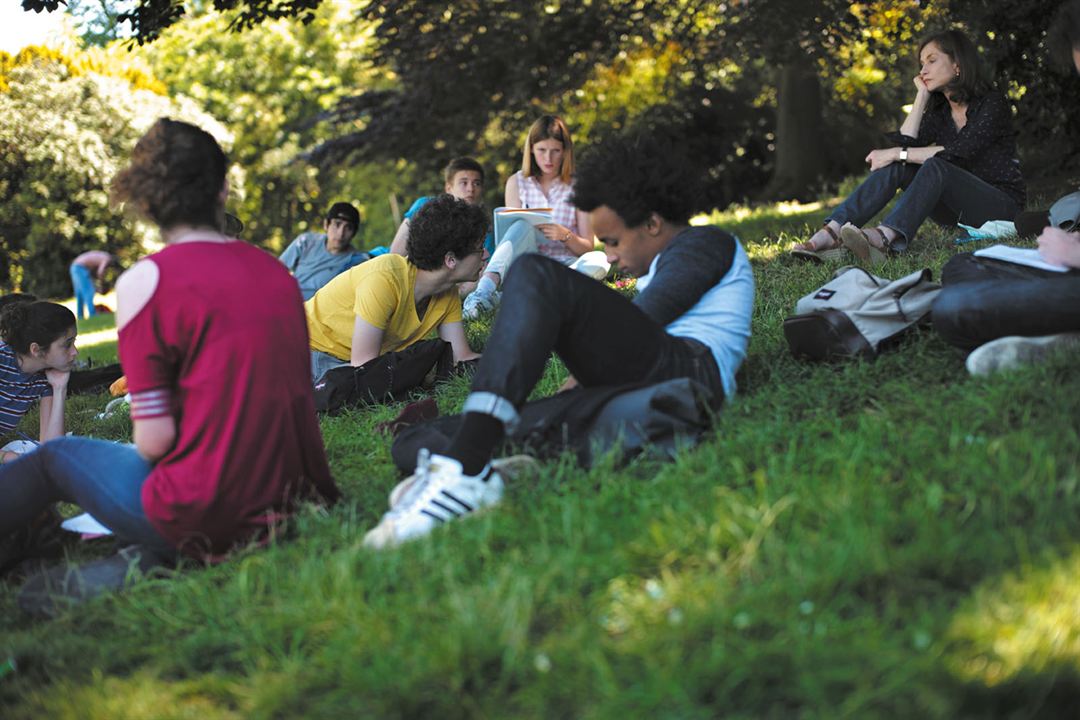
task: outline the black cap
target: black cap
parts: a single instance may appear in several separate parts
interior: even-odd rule
[[[346,202],[336,202],[331,207],[326,217],[327,221],[335,219],[340,219],[350,223],[355,228],[359,229],[360,223],[359,211],[351,204]]]

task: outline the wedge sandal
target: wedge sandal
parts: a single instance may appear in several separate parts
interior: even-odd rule
[[[884,234],[876,228],[861,229],[848,222],[841,228],[840,235],[843,245],[855,255],[860,260],[874,264],[884,263],[888,258],[887,250],[888,240]],[[875,233],[884,247],[880,248],[871,243],[869,233]]]
[[[809,242],[797,245],[790,251],[790,255],[800,259],[819,263],[844,261],[847,252],[842,243],[841,238],[826,223],[823,228],[831,238],[833,244],[816,250],[808,248]]]

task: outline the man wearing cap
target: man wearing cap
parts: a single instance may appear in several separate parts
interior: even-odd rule
[[[321,288],[337,275],[367,260],[368,254],[354,249],[350,243],[360,227],[359,211],[352,205],[345,202],[336,202],[331,206],[324,223],[325,233],[306,232],[293,240],[279,258],[298,280],[304,301],[308,300]]]

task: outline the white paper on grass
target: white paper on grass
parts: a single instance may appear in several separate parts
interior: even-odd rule
[[[1064,266],[1051,264],[1044,260],[1037,249],[1031,248],[1019,248],[1003,245],[995,245],[974,252],[975,256],[993,259],[1055,272],[1066,272],[1070,269]]]
[[[84,513],[64,521],[60,524],[62,528],[71,532],[87,535],[111,535],[112,531],[105,527],[88,513]]]

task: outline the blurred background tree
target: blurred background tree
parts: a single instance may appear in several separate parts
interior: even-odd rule
[[[1080,137],[1076,78],[1051,66],[1044,33],[1058,3],[1040,0],[1013,5],[980,0],[838,2],[834,0],[648,0],[433,2],[429,0],[212,0],[70,0],[87,58],[95,52],[112,66],[134,68],[157,92],[195,104],[232,134],[231,156],[244,176],[230,207],[246,223],[244,237],[277,252],[295,234],[320,224],[325,207],[339,198],[357,203],[366,217],[363,245],[388,244],[399,218],[394,209],[441,188],[440,168],[454,155],[473,155],[486,166],[488,206],[501,205],[503,181],[518,167],[524,132],[538,115],[551,111],[567,118],[579,149],[611,130],[640,124],[691,147],[697,168],[712,180],[702,210],[744,201],[816,197],[865,168],[862,159],[903,117],[903,107],[911,101],[917,42],[928,30],[956,24],[976,38],[1001,86],[1016,104],[1022,158],[1028,178],[1069,174]],[[80,238],[127,237],[110,229],[124,223],[97,206],[69,215]],[[29,238],[25,217],[7,209],[2,232]],[[57,0],[22,0],[25,8],[59,9]],[[15,135],[0,134],[0,147],[22,146]]]
[[[99,53],[66,53],[32,46],[13,57],[0,52],[0,237],[0,287],[19,288],[46,296],[68,296],[72,291],[67,267],[76,254],[90,248],[106,249],[128,264],[152,247],[152,239],[137,225],[108,207],[108,182],[128,158],[133,144],[159,116],[170,116],[196,123],[216,136],[227,148],[232,137],[227,129],[189,100],[179,96],[170,99],[159,82],[125,64],[117,65]]]

